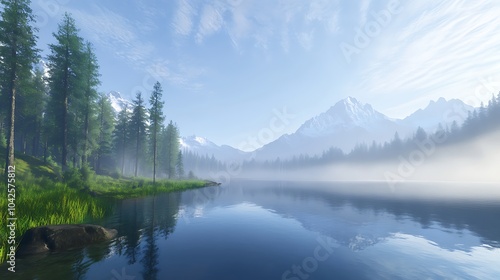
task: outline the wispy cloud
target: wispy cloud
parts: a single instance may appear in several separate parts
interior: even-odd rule
[[[168,58],[159,53],[157,46],[152,42],[139,37],[141,30],[129,19],[115,13],[106,8],[94,5],[91,12],[86,12],[75,10],[70,11],[81,27],[87,38],[103,47],[111,50],[118,56],[128,62],[131,66],[140,71],[145,71],[145,75],[149,75],[153,79],[163,82],[164,81],[179,87],[190,90],[199,90],[203,85],[196,81],[204,72],[203,68],[190,66],[181,60],[176,60],[174,58],[172,63]]]
[[[500,12],[500,5],[494,5],[492,1],[474,2],[456,1],[452,3],[439,2],[424,6],[423,8],[421,4],[405,7],[403,13],[396,18],[389,30],[379,37],[373,40],[373,44],[363,57],[363,70],[359,80],[363,81],[357,91],[368,93],[381,97],[393,96],[403,92],[407,93],[418,92],[420,98],[425,97],[429,100],[440,96],[449,97],[456,96],[458,92],[451,92],[458,84],[463,90],[469,90],[463,85],[474,83],[478,77],[498,72],[498,66],[500,62],[500,56],[497,39],[500,34],[500,20],[497,16]]]
[[[196,37],[196,42],[201,43],[204,39],[204,38],[213,34],[219,30],[224,25],[224,21],[222,17],[221,12],[218,8],[211,4],[206,4],[202,11],[200,20]]]
[[[131,22],[125,18],[105,8],[94,5],[91,12],[85,12],[78,10],[72,10],[70,11],[74,18],[78,21],[78,25],[82,27],[82,29],[90,40],[111,49],[116,50],[116,54],[125,59],[131,62],[135,65],[145,65],[155,48],[153,44],[140,40],[136,34],[137,30]]]
[[[206,3],[188,4],[184,0],[180,0],[172,22],[175,33],[186,36],[191,36],[196,43],[201,44],[209,37],[219,32],[226,32],[231,43],[236,49],[241,50],[242,44],[251,41],[250,46],[266,50],[272,46],[277,45],[287,52],[291,44],[297,43],[305,49],[310,50],[314,45],[314,26],[319,24],[328,32],[336,32],[339,27],[339,1],[324,0],[300,1],[295,0],[263,3],[255,1],[230,0],[217,0]],[[296,25],[307,25],[302,31],[293,30],[290,37],[290,27]]]
[[[314,0],[309,2],[308,12],[305,15],[305,19],[307,23],[317,22],[322,23],[326,30],[332,33],[338,31],[339,27],[339,22],[340,2],[337,0]]]
[[[194,67],[187,63],[182,61],[174,63],[164,59],[156,59],[147,67],[146,71],[156,80],[161,82],[166,81],[171,84],[186,89],[193,91],[198,91],[203,88],[203,84],[200,82],[196,82],[200,76],[202,76],[205,72],[204,68],[198,67]]]
[[[178,7],[175,13],[174,18],[172,23],[173,31],[177,34],[185,36],[190,35],[192,31],[193,27],[193,18],[196,14],[194,9],[188,0],[178,0]]]
[[[359,12],[360,16],[360,21],[359,26],[363,26],[366,24],[368,17],[369,10],[370,8],[371,0],[362,0],[360,4]]]

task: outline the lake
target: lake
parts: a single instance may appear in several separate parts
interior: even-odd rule
[[[67,252],[18,259],[15,274],[8,273],[9,279],[111,279],[115,280],[162,279],[250,279],[254,280],[277,279],[299,280],[306,279],[498,279],[500,272],[500,202],[497,196],[481,196],[457,195],[459,189],[479,190],[498,187],[493,185],[472,185],[436,183],[404,183],[395,188],[382,183],[316,182],[268,182],[245,180],[235,180],[220,186],[116,202],[113,213],[99,221],[91,221],[118,230],[118,238],[109,242]],[[0,278],[5,279],[5,269],[1,269]],[[433,192],[442,194],[431,198]]]

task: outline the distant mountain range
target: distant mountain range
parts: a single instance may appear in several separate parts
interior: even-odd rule
[[[447,101],[443,98],[430,102],[426,108],[418,110],[404,119],[393,119],[373,109],[371,105],[362,103],[352,97],[347,97],[337,103],[325,112],[308,120],[294,133],[284,135],[272,142],[262,147],[256,151],[256,158],[263,159],[288,158],[300,154],[319,155],[331,147],[337,147],[346,152],[350,151],[358,143],[370,144],[374,141],[381,143],[391,140],[397,131],[401,138],[411,136],[419,126],[429,132],[434,132],[438,127],[440,123],[444,126],[449,126],[454,119],[463,120],[455,116],[458,114],[467,116],[467,112],[475,109],[457,99]]]
[[[179,140],[181,149],[185,152],[188,151],[195,153],[201,156],[206,155],[210,157],[213,155],[217,160],[228,162],[234,160],[240,160],[244,159],[248,157],[249,153],[244,152],[228,145],[223,145],[219,146],[205,138],[199,136],[191,135],[193,136],[182,137],[181,136]]]
[[[358,143],[370,144],[373,140],[380,143],[391,140],[397,131],[401,138],[409,137],[419,126],[430,132],[434,132],[440,124],[444,127],[450,126],[454,119],[460,126],[469,112],[475,109],[457,99],[446,100],[440,97],[437,101],[430,101],[426,108],[418,110],[404,119],[393,119],[373,109],[371,105],[363,103],[352,97],[348,97],[338,102],[325,112],[318,115],[308,120],[293,133],[284,135],[251,153],[241,151],[227,145],[219,146],[205,138],[198,136],[180,137],[181,149],[203,155],[213,156],[217,159],[224,161],[239,160],[251,157],[260,160],[273,160],[277,158],[286,159],[299,154],[319,155],[331,147],[337,147],[347,152],[351,150]],[[126,106],[131,106],[131,102],[121,97],[118,92],[110,92],[108,96],[115,110],[119,111]]]

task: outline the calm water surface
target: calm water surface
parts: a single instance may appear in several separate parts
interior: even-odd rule
[[[99,221],[92,221],[118,230],[119,236],[114,241],[68,252],[18,259],[16,273],[5,274],[6,267],[2,266],[1,279],[111,279],[117,280],[160,279],[231,279],[244,280],[287,279],[291,280],[314,279],[500,279],[500,202],[494,199],[429,199],[413,196],[407,197],[380,183],[296,183],[249,181],[240,180],[216,187],[121,201],[116,206],[113,214]],[[439,185],[414,184],[404,186],[410,188],[439,188]],[[373,189],[379,189],[376,195],[359,195]],[[354,195],[350,190],[359,190]]]

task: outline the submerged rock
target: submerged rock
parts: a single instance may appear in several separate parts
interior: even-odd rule
[[[217,186],[221,185],[221,183],[213,181],[207,180],[203,180],[205,181],[205,185],[206,187],[213,186]]]
[[[114,229],[107,229],[99,225],[85,224],[76,224],[74,225],[58,225],[42,226],[29,229],[23,236],[16,253],[19,256],[45,252],[58,251],[62,251],[112,239],[117,235],[117,231]]]

